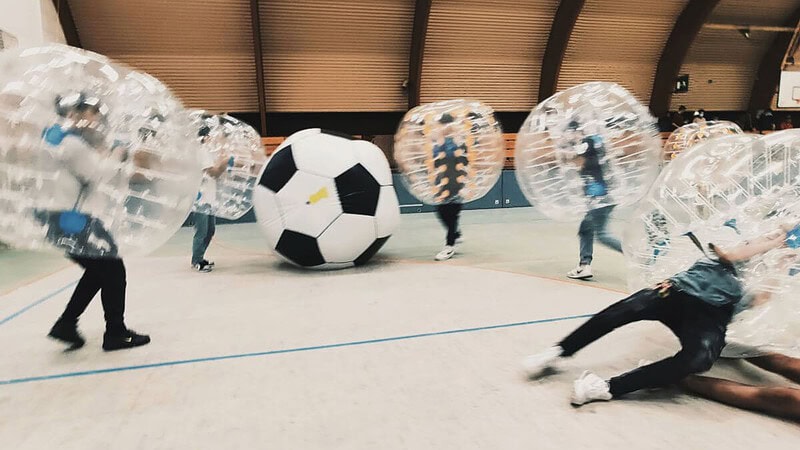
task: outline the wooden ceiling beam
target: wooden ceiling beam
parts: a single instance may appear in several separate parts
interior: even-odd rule
[[[82,47],[78,32],[72,13],[70,5],[68,0],[53,0],[53,1],[67,44],[73,47],[83,48]]]
[[[672,95],[679,72],[692,44],[720,0],[690,0],[677,19],[668,39],[663,48],[656,70],[649,104],[651,112],[657,117],[661,117],[668,112]]]
[[[551,27],[547,45],[542,60],[538,96],[538,103],[543,101],[555,94],[562,64],[572,32],[586,0],[561,0],[554,17]]]
[[[412,32],[411,47],[409,59],[409,67],[407,88],[408,102],[408,108],[412,109],[420,104],[422,72],[428,26],[432,2],[432,0],[416,0]]]
[[[267,111],[266,100],[265,77],[263,62],[263,48],[261,36],[261,28],[259,6],[259,0],[250,0],[251,22],[254,52],[258,100],[260,119],[260,132],[262,136],[267,137]]]

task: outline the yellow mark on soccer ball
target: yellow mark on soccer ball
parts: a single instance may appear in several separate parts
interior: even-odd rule
[[[329,197],[329,193],[328,192],[327,187],[322,187],[320,190],[310,196],[308,201],[307,204],[314,204],[324,199]]]

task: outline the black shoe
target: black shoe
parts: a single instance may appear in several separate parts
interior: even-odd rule
[[[202,263],[206,263],[204,264],[213,268],[215,265],[216,264],[212,261],[209,261],[203,258]]]
[[[141,335],[129,330],[122,331],[124,332],[111,334],[108,332],[105,333],[102,347],[104,351],[110,351],[133,348],[148,344],[151,340],[148,335]]]
[[[199,272],[206,273],[210,272],[213,270],[213,266],[209,264],[204,261],[202,261],[198,263],[193,265],[193,269]]]
[[[49,337],[70,345],[67,349],[67,351],[76,350],[84,346],[85,342],[84,338],[80,334],[77,329],[77,325],[73,323],[69,323],[59,320],[54,325],[48,334]]]

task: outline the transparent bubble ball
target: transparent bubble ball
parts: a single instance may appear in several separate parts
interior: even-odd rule
[[[158,80],[94,53],[62,45],[49,46],[0,52],[0,241],[19,248],[32,249],[56,248],[77,256],[112,258],[145,254],[166,242],[180,227],[189,213],[200,185],[201,169],[197,151],[188,133],[190,124],[180,102]]]
[[[698,123],[690,123],[682,126],[673,131],[669,136],[664,146],[664,159],[668,161],[674,159],[678,154],[699,143],[715,137],[743,133],[741,129],[736,123],[728,121],[707,121]]]
[[[431,103],[413,108],[404,117],[395,136],[394,158],[401,172],[404,185],[417,198],[424,203],[434,205],[450,203],[465,203],[479,199],[488,193],[500,177],[505,160],[505,143],[500,125],[496,120],[492,109],[487,105],[478,101],[461,99]]]
[[[230,220],[238,220],[253,208],[252,198],[258,175],[266,162],[266,155],[259,133],[249,125],[227,115],[215,115],[199,110],[195,110],[190,113],[202,159],[207,170],[204,174],[203,181],[192,211],[211,215]]]
[[[590,210],[613,205],[629,205],[639,201],[659,172],[661,147],[654,118],[629,92],[617,84],[604,82],[592,82],[573,87],[558,93],[537,105],[525,121],[517,136],[515,154],[516,176],[523,193],[536,208],[554,220],[574,220]]]
[[[713,259],[714,254],[706,249],[709,243],[722,247],[736,245],[776,232],[781,226],[790,230],[784,246],[769,251],[737,266],[737,274],[746,292],[745,299],[740,307],[743,311],[734,321],[729,331],[730,337],[738,342],[762,347],[768,344],[786,349],[800,343],[800,277],[796,276],[800,271],[800,219],[800,130],[786,130],[761,137],[750,134],[729,135],[710,139],[677,156],[661,173],[627,225],[623,241],[630,289],[636,290],[653,285],[687,268],[704,255],[685,234],[692,232]],[[782,330],[788,333],[778,340],[775,330]]]

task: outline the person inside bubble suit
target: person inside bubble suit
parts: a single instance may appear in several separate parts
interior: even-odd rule
[[[752,258],[789,245],[799,224],[784,222],[754,239],[725,247],[718,246],[711,241],[705,246],[694,232],[685,233],[702,253],[693,265],[652,287],[643,289],[608,307],[591,318],[555,346],[525,359],[524,368],[530,378],[539,377],[556,366],[559,361],[574,354],[591,343],[620,327],[643,320],[660,322],[669,328],[679,339],[682,349],[673,356],[606,380],[588,371],[575,381],[571,402],[576,406],[595,401],[607,401],[641,389],[661,387],[677,383],[690,375],[707,371],[720,356],[724,346],[727,327],[733,317],[735,305],[744,297],[744,288],[739,277],[744,264]]]
[[[759,412],[800,422],[800,388],[780,386],[756,386],[715,377],[692,375],[680,381],[678,385],[688,391],[709,399],[740,408]],[[732,359],[741,359],[764,370],[781,376],[800,385],[800,359],[777,352],[774,348],[749,345],[739,336],[731,336],[729,331],[721,357]],[[800,227],[796,226],[787,232],[786,249],[773,262],[770,269],[786,276],[792,277],[798,274],[796,267],[800,257]],[[739,304],[737,314],[753,309],[768,307],[773,295],[770,288],[781,281],[772,277],[753,292],[745,296],[745,300]],[[796,222],[796,217],[787,223]],[[778,326],[771,322],[770,327]]]
[[[691,375],[677,383],[681,388],[705,398],[742,409],[765,413],[777,417],[800,421],[800,387],[784,386],[758,386],[710,376]],[[722,358],[740,359],[761,369],[781,376],[786,379],[800,385],[800,359],[777,351],[769,346],[763,348],[749,345],[734,337],[726,336],[726,345],[722,353]],[[758,308],[767,305],[772,295],[768,290],[751,294],[752,300],[749,307]],[[795,265],[800,258],[795,252],[790,261],[783,261],[789,265]],[[788,270],[791,277],[797,274],[793,268]],[[795,228],[795,236],[799,234]]]
[[[437,200],[442,203],[437,204],[437,216],[447,229],[446,246],[434,257],[438,261],[443,261],[452,258],[457,250],[455,245],[461,236],[459,225],[459,217],[463,206],[460,200],[460,191],[464,189],[467,181],[469,160],[467,156],[468,148],[463,140],[462,131],[458,129],[455,119],[451,114],[445,113],[437,120],[442,126],[440,131],[435,137],[435,142],[432,150],[433,162],[436,175]]]
[[[579,168],[578,172],[582,180],[584,193],[590,205],[601,201],[608,193],[606,144],[600,133],[584,130],[576,118],[569,122],[566,132],[566,140],[569,144],[570,150],[576,154],[575,163]],[[611,234],[608,229],[608,222],[615,205],[608,205],[589,209],[582,221],[579,228],[580,252],[580,259],[576,268],[567,273],[567,277],[574,279],[588,279],[593,277],[591,265],[593,258],[593,246],[595,238],[606,247],[621,253],[622,249],[620,240]]]
[[[70,175],[57,189],[56,205],[72,203],[72,209],[57,211],[36,211],[37,219],[48,226],[47,238],[57,247],[65,249],[68,257],[85,270],[63,313],[48,333],[49,337],[68,344],[68,351],[82,347],[86,342],[77,329],[78,320],[96,294],[100,291],[106,323],[103,350],[110,351],[141,346],[150,342],[149,336],[137,334],[127,328],[124,321],[126,274],[124,263],[118,256],[115,241],[100,220],[82,211],[80,206],[91,203],[98,179],[112,178],[120,169],[122,160],[127,159],[127,152],[120,148],[111,149],[106,140],[108,107],[98,98],[83,92],[72,92],[55,98],[55,111],[63,120],[64,126],[56,124],[44,130],[43,137],[50,153]]]
[[[47,240],[57,247],[64,249],[69,253],[89,254],[116,258],[118,247],[100,220],[79,211],[84,204],[91,202],[94,189],[93,183],[97,178],[116,170],[105,162],[113,156],[105,154],[105,137],[107,108],[98,98],[89,96],[84,93],[75,92],[56,98],[56,112],[64,121],[64,125],[56,124],[43,131],[44,142],[53,158],[68,174],[63,183],[53,192],[55,205],[65,207],[71,206],[71,209],[53,211],[37,209],[35,213],[36,220],[47,226]]]
[[[217,201],[217,180],[228,170],[233,168],[235,161],[233,156],[221,153],[215,161],[207,150],[201,151],[204,175],[201,189],[198,193],[197,203],[201,207],[193,213],[194,233],[192,249],[191,266],[196,272],[205,273],[212,271],[215,266],[215,262],[205,259],[205,254],[214,236],[216,227],[216,218],[212,212],[214,205]],[[200,127],[198,134],[198,141],[202,144],[207,144],[211,136],[211,127],[207,124]],[[231,136],[228,127],[232,124],[221,116],[220,120],[222,127],[223,139],[227,139]],[[205,114],[201,117],[205,121],[211,120],[213,116]]]
[[[774,386],[758,386],[710,376],[691,375],[677,383],[685,390],[711,400],[743,409],[759,412],[800,422],[800,387]],[[722,354],[723,358],[743,360],[761,369],[781,376],[788,380],[800,385],[800,358],[787,355],[769,348],[763,349],[745,344],[728,336]],[[759,292],[752,295],[753,300],[750,306],[755,308],[763,305],[770,300],[770,292]],[[794,263],[799,258],[795,254]]]

